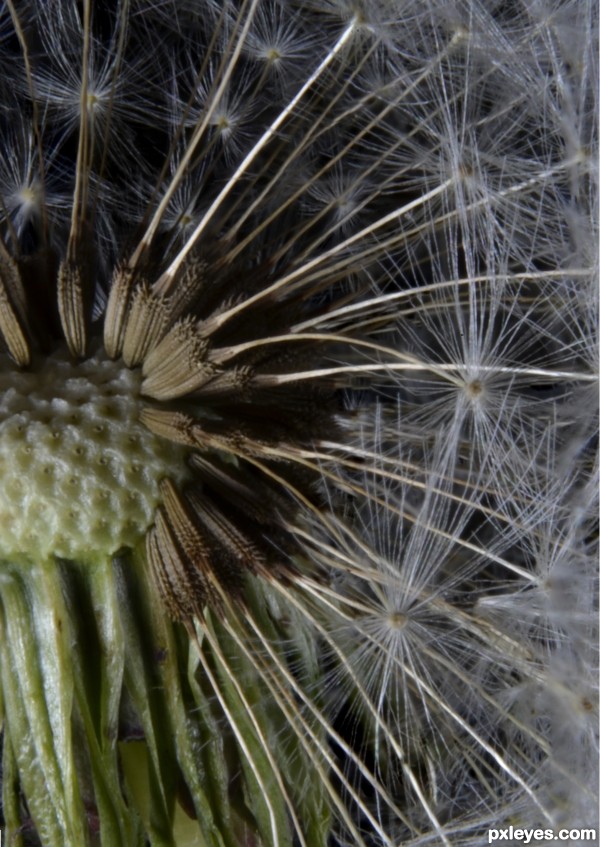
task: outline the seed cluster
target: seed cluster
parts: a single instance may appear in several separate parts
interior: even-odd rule
[[[108,359],[99,352],[81,363],[73,363],[64,349],[46,358],[31,370],[17,371],[4,356],[0,367],[0,476],[4,482],[0,490],[0,555],[7,558],[22,554],[35,558],[51,556],[85,559],[92,555],[112,553],[124,545],[135,546],[151,523],[159,498],[159,483],[166,473],[185,475],[181,449],[156,436],[138,422],[140,374]]]
[[[8,843],[22,847],[130,847],[134,845],[305,847],[480,847],[494,828],[593,827],[598,807],[597,332],[597,4],[592,0],[156,0],[8,0],[0,8],[0,825]]]

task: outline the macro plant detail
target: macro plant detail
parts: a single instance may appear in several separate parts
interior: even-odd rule
[[[0,687],[3,827],[10,845],[332,846],[480,845],[490,827],[597,827],[597,465],[596,8],[591,2],[338,2],[142,0],[6,0],[0,7]]]

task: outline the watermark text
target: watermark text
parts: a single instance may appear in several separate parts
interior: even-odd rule
[[[587,840],[595,842],[597,838],[597,832],[595,828],[571,829],[561,829],[557,831],[550,829],[527,829],[510,826],[504,829],[488,829],[488,844],[505,841],[522,841],[525,845],[529,844],[533,841],[554,841]]]

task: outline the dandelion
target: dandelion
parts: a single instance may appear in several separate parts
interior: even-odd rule
[[[591,310],[595,255],[595,12],[592,4],[369,3],[205,2],[8,2],[1,8],[0,309],[0,698],[3,723],[2,814],[8,842],[15,845],[375,845],[481,844],[489,827],[591,827],[597,790],[596,601],[593,494],[596,482],[596,316]]]

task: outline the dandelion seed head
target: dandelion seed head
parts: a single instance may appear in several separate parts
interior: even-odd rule
[[[147,842],[372,847],[481,844],[489,827],[575,821],[597,748],[593,487],[596,417],[595,281],[593,4],[588,0],[527,3],[430,0],[165,0],[121,2],[11,0],[0,7],[0,347],[0,688],[3,722],[2,808],[9,842],[35,832],[43,844],[127,846]]]

